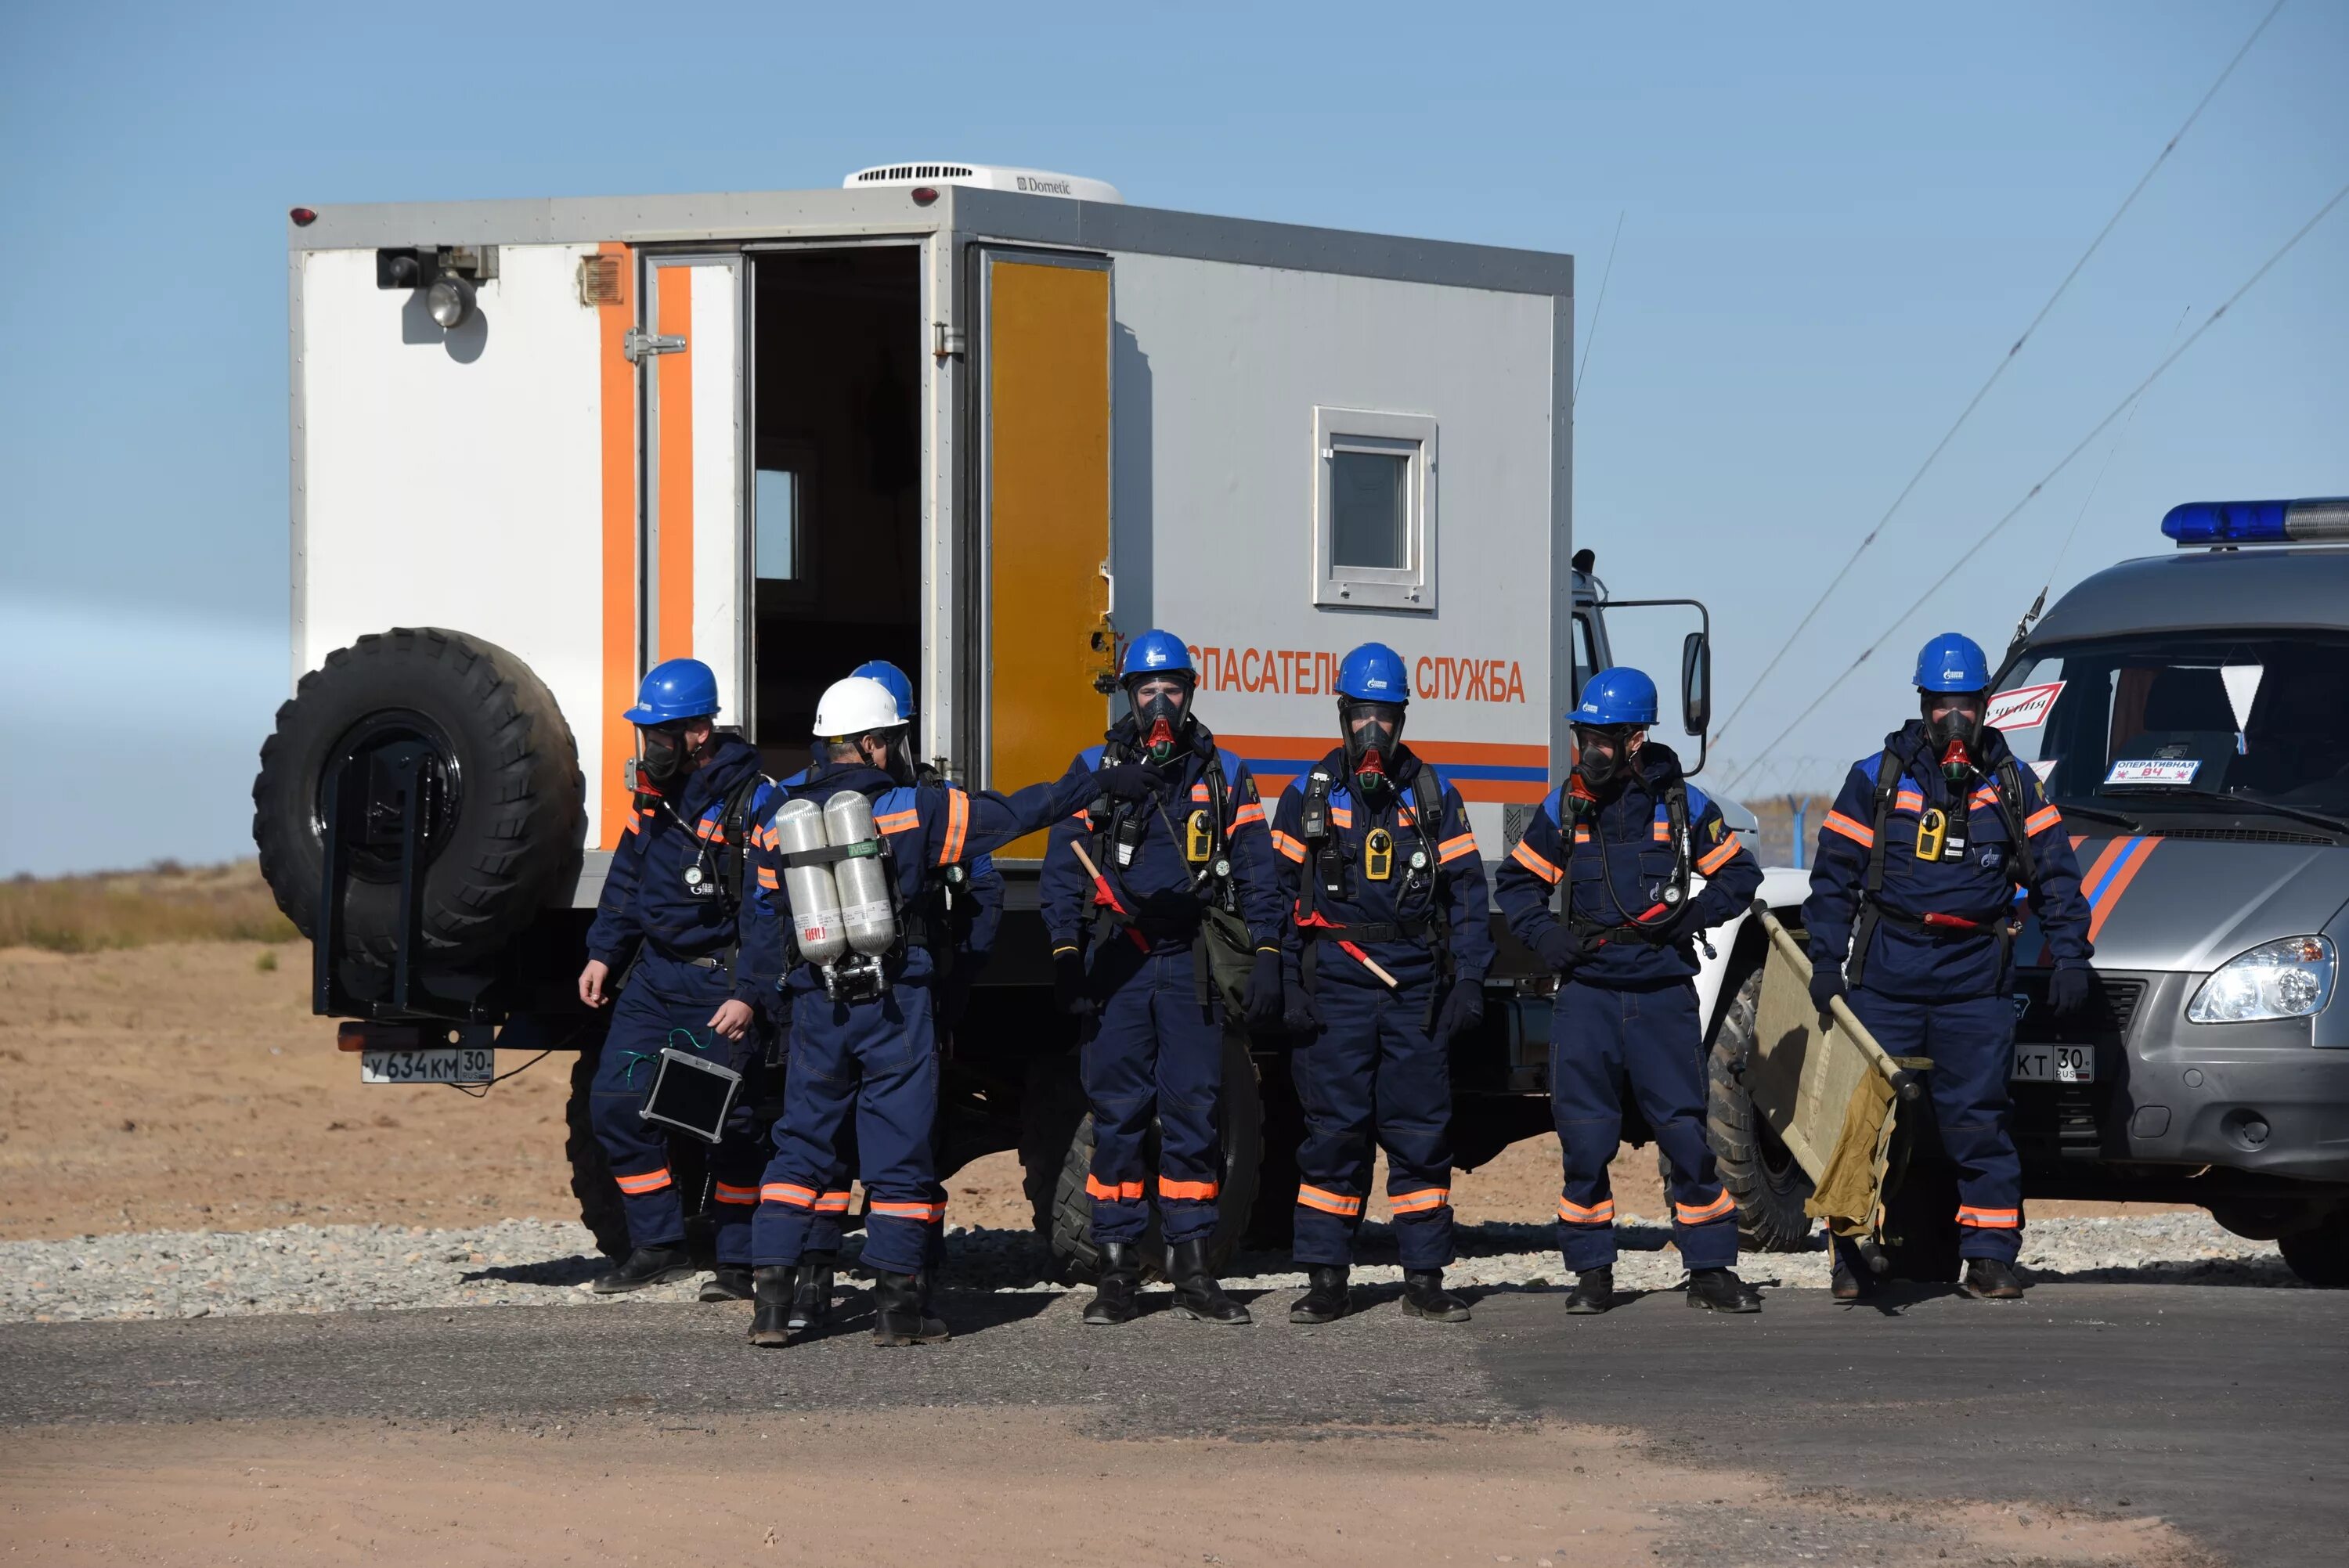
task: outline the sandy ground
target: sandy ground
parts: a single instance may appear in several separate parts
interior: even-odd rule
[[[2019,1562],[2160,1568],[2198,1559],[2160,1520],[2014,1506],[1899,1507],[1777,1492],[1749,1474],[1678,1468],[1615,1433],[1566,1427],[1330,1431],[1295,1440],[1102,1440],[1063,1412],[962,1409],[868,1414],[779,1412],[723,1421],[615,1418],[585,1429],[208,1423],[197,1428],[48,1429],[12,1433],[10,1461],[0,1472],[0,1557],[45,1563],[337,1563],[383,1560],[440,1563],[806,1562],[835,1565],[1256,1564],[1516,1563],[1538,1568],[1690,1563]]]
[[[0,950],[0,1241],[162,1230],[250,1230],[297,1222],[461,1226],[501,1217],[575,1218],[562,1152],[570,1057],[557,1054],[477,1099],[447,1086],[362,1087],[355,1057],[336,1050],[334,1024],[309,1014],[306,946],[212,942],[68,956],[21,948]],[[1462,1222],[1543,1220],[1556,1211],[1556,1144],[1534,1139],[1455,1181],[1454,1202]],[[976,1162],[950,1180],[952,1222],[1018,1229],[1029,1223],[1016,1159],[1004,1153]],[[1652,1150],[1626,1150],[1615,1166],[1617,1202],[1627,1215],[1665,1212]],[[2042,1215],[2122,1212],[2123,1204],[2033,1204]]]

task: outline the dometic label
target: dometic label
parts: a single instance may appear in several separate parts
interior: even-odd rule
[[[1292,696],[1334,696],[1342,653],[1323,649],[1194,645],[1190,649],[1199,672],[1201,689]],[[1494,658],[1421,656],[1412,661],[1413,696],[1421,699],[1523,705],[1526,700],[1521,662]]]
[[[1992,727],[2020,730],[2043,727],[2065,682],[2055,682],[2016,688],[1994,695],[1989,701],[1985,723]]]

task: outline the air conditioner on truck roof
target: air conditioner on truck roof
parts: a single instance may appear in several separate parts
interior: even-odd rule
[[[854,172],[842,181],[843,190],[879,186],[960,185],[997,191],[1046,195],[1091,201],[1123,204],[1122,193],[1108,182],[1047,170],[946,161],[905,162],[875,165]]]

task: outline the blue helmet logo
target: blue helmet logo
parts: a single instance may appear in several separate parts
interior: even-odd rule
[[[1630,666],[1616,666],[1597,672],[1586,685],[1579,704],[1566,716],[1570,725],[1595,727],[1653,725],[1657,720],[1658,698],[1655,684],[1645,673]]]
[[[717,678],[710,666],[694,658],[677,658],[659,663],[646,674],[641,683],[636,705],[624,711],[623,719],[633,726],[648,727],[698,717],[714,717],[719,710]]]
[[[910,721],[916,715],[912,684],[905,672],[887,660],[873,660],[862,665],[851,673],[853,676],[874,679],[886,688],[895,701],[901,720]]]
[[[1407,668],[1403,656],[1388,645],[1374,642],[1363,644],[1346,655],[1340,666],[1336,688],[1340,696],[1353,700],[1406,704],[1410,699]]]
[[[1919,655],[1913,684],[1922,692],[1965,693],[1987,690],[1991,677],[1983,649],[1971,639],[1959,633],[1945,633],[1926,643]]]
[[[1143,675],[1170,672],[1176,672],[1196,676],[1187,645],[1178,637],[1163,630],[1153,629],[1141,634],[1129,644],[1121,668],[1121,679],[1126,679]]]

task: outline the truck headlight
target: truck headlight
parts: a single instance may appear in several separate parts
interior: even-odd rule
[[[2312,1016],[2325,1006],[2333,987],[2337,960],[2332,941],[2322,935],[2302,935],[2267,942],[2239,955],[2212,973],[2199,987],[2187,1011],[2190,1022],[2215,1023],[2293,1018]]]

